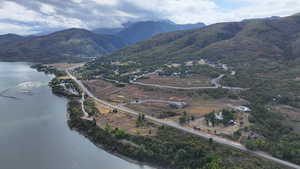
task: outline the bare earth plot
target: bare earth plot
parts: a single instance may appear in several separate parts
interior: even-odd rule
[[[47,66],[51,66],[54,67],[59,70],[64,71],[71,68],[76,67],[80,67],[84,65],[86,63],[56,63],[52,64],[47,64]]]
[[[140,100],[149,99],[160,99],[167,100],[180,101],[184,101],[186,98],[183,97],[180,93],[176,92],[162,92],[162,90],[158,89],[145,89],[145,88],[134,85],[128,85],[124,87],[117,87],[113,84],[102,80],[90,80],[88,81],[84,81],[84,83],[97,97],[105,99],[105,100],[117,103],[126,103],[134,101],[138,99]]]
[[[175,77],[162,77],[156,74],[152,75],[150,75],[148,79],[141,79],[136,82],[141,82],[146,84],[150,84],[165,85],[177,87],[203,87],[212,86],[210,82],[212,80],[209,78],[204,76],[194,75],[187,77],[183,78]]]
[[[158,126],[154,124],[146,122],[145,121],[145,125],[141,126],[137,126],[136,121],[137,123],[137,117],[132,117],[134,116],[124,113],[115,113],[109,112],[111,113],[100,113],[96,118],[97,125],[104,129],[108,124],[112,129],[119,128],[117,129],[121,129],[129,133],[134,135],[147,136],[153,136],[156,134],[157,128]]]
[[[188,115],[192,115],[196,117],[200,117],[211,112],[216,110],[220,110],[226,108],[230,108],[230,106],[237,106],[242,105],[247,103],[246,101],[242,100],[220,99],[218,100],[190,96],[186,91],[180,91],[157,89],[151,89],[145,88],[138,86],[132,85],[128,85],[124,87],[117,87],[113,84],[102,80],[90,80],[84,82],[85,84],[97,97],[116,104],[128,103],[141,100],[149,99],[156,100],[154,99],[161,100],[170,101],[183,102],[187,103],[187,107],[176,109],[172,108],[168,103],[163,103],[159,101],[155,102],[155,101],[138,104],[131,104],[125,105],[134,110],[145,113],[152,116],[160,118],[174,117],[178,118],[184,111],[188,113]]]

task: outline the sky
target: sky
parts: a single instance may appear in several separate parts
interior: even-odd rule
[[[288,16],[300,12],[300,0],[0,0],[0,34],[13,33],[24,35],[33,34],[69,28],[76,28],[93,29],[103,27],[121,27],[122,23],[139,21],[144,20],[169,20],[179,24],[204,22],[206,24],[211,24],[220,22],[237,21],[253,18],[261,18],[275,16]]]

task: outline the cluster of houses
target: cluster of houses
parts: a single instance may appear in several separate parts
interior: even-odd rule
[[[216,112],[214,115],[214,117],[216,120],[223,121],[224,119],[223,113],[221,110],[220,112]],[[234,108],[236,109],[235,110],[244,112],[248,112],[252,110],[248,107],[244,106],[238,106]],[[236,125],[237,123],[236,121],[232,119],[232,121],[231,119],[228,123],[228,125]]]
[[[62,82],[58,85],[61,86],[64,90],[64,91],[71,95],[79,96],[80,94],[77,90],[72,87],[69,83],[65,82]]]

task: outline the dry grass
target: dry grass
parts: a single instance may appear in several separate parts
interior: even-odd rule
[[[105,105],[99,103],[95,101],[94,100],[97,109],[103,114],[107,114],[113,111],[112,110],[112,109]]]
[[[96,107],[99,111],[101,113],[95,116],[95,118],[99,127],[104,128],[108,125],[112,127],[113,128],[118,128],[123,130],[130,134],[136,135],[147,136],[155,136],[156,134],[158,125],[148,122],[145,123],[145,126],[140,127],[136,127],[137,117],[129,114],[125,112],[112,113],[113,110],[107,106],[102,104],[95,101]]]

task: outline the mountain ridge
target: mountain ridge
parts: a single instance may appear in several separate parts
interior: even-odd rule
[[[43,61],[41,62],[68,60],[74,59],[82,57],[97,57],[111,52],[125,46],[125,45],[120,38],[110,35],[99,35],[94,33],[87,30],[74,28],[61,31],[41,36],[35,36],[25,37],[16,41],[12,41],[0,47],[0,60],[15,60],[38,61]]]
[[[109,57],[121,59],[136,59],[141,61],[144,59],[146,63],[151,64],[165,60],[176,61],[195,58],[205,58],[215,60],[221,59],[229,62],[229,58],[236,60],[242,59],[249,60],[249,58],[270,57],[291,58],[300,56],[300,51],[297,47],[300,43],[300,32],[298,28],[300,27],[300,17],[296,15],[293,16],[271,20],[267,19],[263,20],[254,20],[239,22],[234,22],[220,23],[193,30],[184,31],[161,34],[111,54]]]
[[[97,31],[102,32],[102,34],[98,34],[89,30],[77,28],[72,28],[46,34],[43,33],[29,36],[21,36],[13,34],[1,35],[0,38],[0,56],[0,60],[9,61],[23,61],[40,62],[75,61],[87,58],[101,57],[103,55],[111,53],[132,43],[142,40],[163,31],[159,25],[157,29],[145,27],[136,27],[136,24],[144,25],[144,23],[139,22],[137,23],[133,23],[127,24],[126,28],[122,29],[102,29]],[[162,24],[173,25],[170,27],[166,27],[163,32],[175,31],[175,29],[190,29],[198,26],[196,25],[178,25],[171,23],[150,21],[146,23],[151,23],[154,25],[158,25]],[[132,42],[131,36],[133,40]]]
[[[178,31],[183,30],[187,30],[200,28],[205,26],[205,24],[203,23],[189,24],[177,24],[168,20],[160,20],[158,21],[147,21],[131,22],[125,23],[123,24],[123,28],[102,28],[93,30],[93,32],[107,34],[114,35],[121,38],[125,42],[129,44],[133,44],[151,37],[162,33]]]

